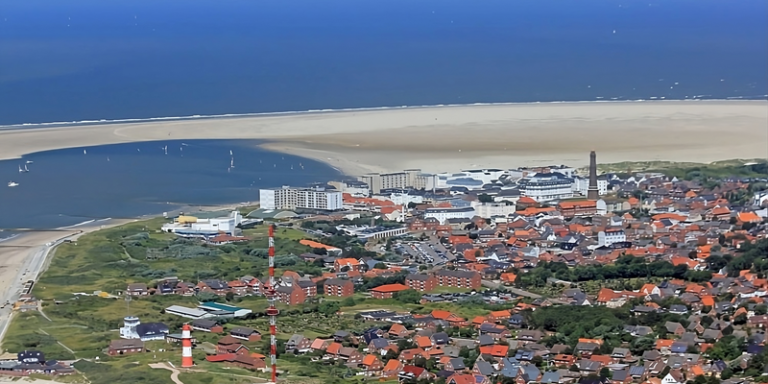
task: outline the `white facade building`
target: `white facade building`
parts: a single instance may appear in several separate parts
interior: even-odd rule
[[[222,233],[232,235],[238,231],[237,226],[241,224],[243,217],[238,211],[232,211],[229,216],[217,218],[202,219],[192,216],[180,216],[175,219],[173,223],[164,224],[161,228],[163,232],[168,232],[187,237],[204,237],[216,235]]]
[[[576,177],[573,182],[573,191],[582,195],[582,196],[586,196],[589,188],[589,178],[584,178]],[[598,178],[597,182],[598,190],[598,195],[601,196],[608,194],[608,181],[604,179]]]
[[[391,193],[387,198],[391,201],[397,205],[402,205],[407,207],[409,203],[420,204],[424,202],[424,197],[420,195],[410,195],[406,193]]]
[[[476,213],[476,215],[484,218],[488,218],[501,216],[506,217],[511,214],[516,212],[516,207],[514,204],[498,203],[482,203],[476,201],[471,203]]]
[[[600,231],[598,234],[598,245],[602,247],[603,246],[609,246],[616,243],[625,242],[626,240],[626,236],[625,232],[621,229],[610,229],[605,231]]]
[[[260,202],[261,208],[270,210],[281,209],[286,209],[293,210],[299,208],[325,210],[338,210],[343,209],[342,192],[334,191],[329,191],[319,188],[312,189],[306,188],[293,188],[286,186],[281,188],[263,189],[260,190]]]
[[[463,207],[459,208],[429,208],[425,210],[424,218],[433,218],[439,221],[441,225],[445,224],[446,220],[450,219],[459,218],[466,218],[470,219],[476,216],[475,208],[470,207]]]
[[[560,173],[538,173],[521,179],[519,183],[521,194],[533,199],[538,202],[545,202],[571,198],[574,196],[573,189],[573,180]]]
[[[406,189],[410,188],[419,189],[430,189],[434,188],[435,182],[435,175],[424,173],[419,169],[409,169],[402,172],[382,174],[378,173],[371,173],[358,177],[359,181],[367,184],[373,194],[377,194],[386,189]]]

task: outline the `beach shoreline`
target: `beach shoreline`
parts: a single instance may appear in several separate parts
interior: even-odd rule
[[[29,280],[37,281],[47,268],[55,254],[56,247],[65,239],[74,241],[82,235],[135,222],[149,220],[165,216],[162,214],[153,214],[127,219],[114,219],[110,218],[91,220],[78,224],[47,230],[37,230],[19,233],[15,236],[0,241],[0,259],[2,263],[0,267],[0,302],[13,304],[18,298],[18,293],[24,281]],[[186,206],[174,211],[168,212],[168,217],[174,216],[182,210],[186,213],[207,212],[234,209],[254,204],[254,202],[214,205]],[[0,308],[0,345],[11,319],[12,311],[10,304]]]
[[[219,118],[159,119],[130,122],[42,127],[24,126],[0,130],[0,159],[14,159],[40,151],[121,143],[186,139],[260,139],[262,148],[321,161],[352,177],[371,172],[395,172],[408,168],[418,168],[428,172],[451,172],[469,168],[508,168],[518,166],[566,163],[573,166],[585,165],[587,152],[596,149],[600,163],[653,160],[698,162],[703,163],[732,158],[768,158],[768,100],[736,101],[708,100],[664,101],[620,101],[486,104],[474,105],[431,106],[261,114],[242,116],[230,115]],[[725,133],[730,140],[721,140]]]

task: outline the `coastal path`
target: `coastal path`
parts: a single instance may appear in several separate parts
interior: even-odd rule
[[[165,369],[171,371],[171,380],[176,384],[184,384],[179,378],[180,371],[166,363],[153,363],[148,365],[154,369]]]

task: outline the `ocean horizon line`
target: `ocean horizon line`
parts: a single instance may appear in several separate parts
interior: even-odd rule
[[[26,128],[82,126],[105,124],[144,123],[166,121],[177,121],[207,119],[218,119],[252,117],[269,116],[282,116],[344,112],[358,112],[411,109],[457,107],[519,105],[548,104],[580,104],[603,103],[629,103],[652,102],[706,102],[739,101],[763,101],[768,100],[768,94],[763,95],[745,96],[737,96],[722,98],[704,98],[710,95],[698,95],[682,99],[671,99],[653,96],[646,99],[626,99],[598,97],[594,100],[566,101],[568,100],[556,101],[504,102],[457,104],[436,104],[345,108],[312,109],[297,111],[258,112],[246,113],[237,113],[206,115],[197,114],[184,116],[178,116],[139,118],[85,120],[64,122],[27,123],[4,125],[0,125],[0,130],[14,130]]]

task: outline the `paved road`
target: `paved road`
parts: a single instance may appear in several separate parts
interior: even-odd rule
[[[505,290],[514,294],[521,296],[537,299],[542,297],[542,295],[516,288],[503,285],[490,280],[482,280],[482,285],[488,288],[492,289],[496,289]],[[568,303],[564,301],[558,299],[552,298],[548,298],[549,301],[556,304],[560,304],[567,305]]]

